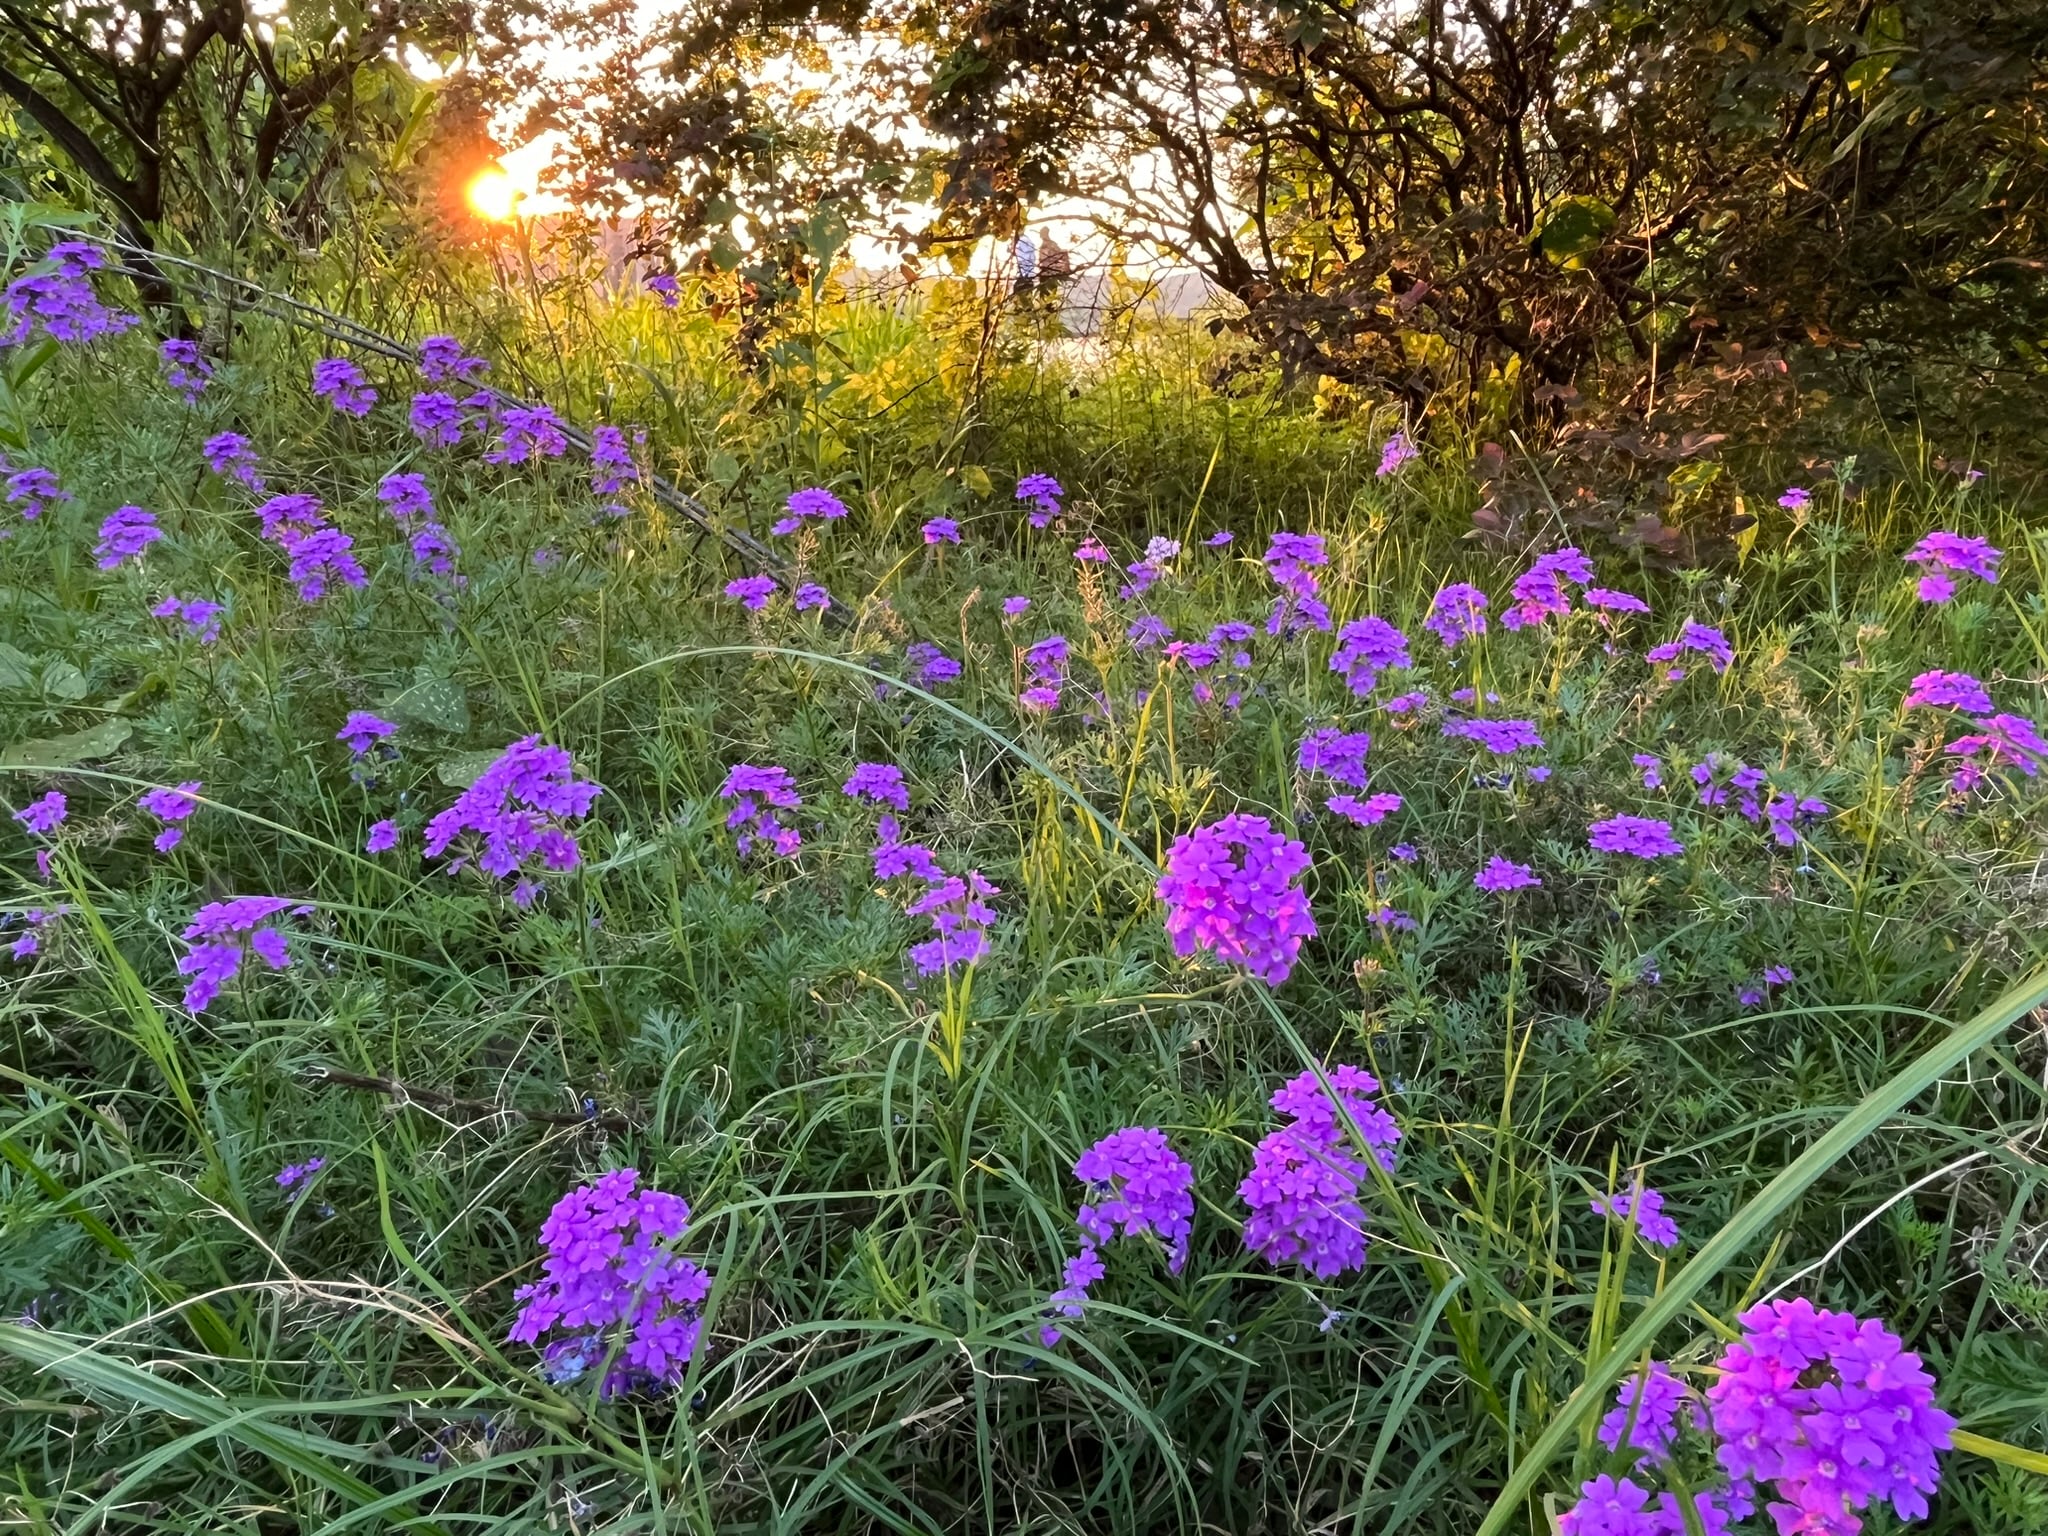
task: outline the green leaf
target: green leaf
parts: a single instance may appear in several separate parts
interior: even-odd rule
[[[455,754],[442,760],[437,767],[437,776],[442,783],[459,790],[472,786],[499,754],[489,751],[472,751]]]
[[[401,721],[424,725],[453,734],[467,730],[470,720],[466,691],[461,684],[447,678],[428,678],[420,681],[388,700],[385,707]]]
[[[1756,1243],[1777,1219],[1816,1182],[1910,1102],[2002,1035],[2015,1021],[2048,1003],[2048,967],[2035,970],[1962,1026],[1954,1028],[1871,1093],[1761,1191],[1703,1245],[1601,1359],[1588,1362],[1587,1377],[1523,1455],[1475,1535],[1493,1536],[1514,1519],[1553,1460],[1566,1450],[1589,1415],[1603,1412],[1617,1383],[1668,1326],[1688,1311],[1707,1282]]]
[[[1554,202],[1546,212],[1537,240],[1546,258],[1561,265],[1579,264],[1601,245],[1618,224],[1614,210],[1601,200],[1588,196],[1571,196]]]
[[[78,732],[16,744],[0,752],[0,767],[61,768],[109,756],[120,748],[132,734],[133,728],[129,721],[114,719]]]
[[[36,680],[33,659],[15,647],[0,641],[0,689],[16,690],[30,688]]]
[[[85,676],[74,664],[61,659],[54,659],[44,665],[42,679],[43,690],[49,697],[74,702],[85,698],[90,689]]]

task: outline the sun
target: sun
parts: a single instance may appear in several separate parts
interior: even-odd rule
[[[467,200],[474,212],[487,221],[503,222],[513,218],[523,197],[522,191],[503,167],[494,164],[485,167],[472,178],[466,189]]]

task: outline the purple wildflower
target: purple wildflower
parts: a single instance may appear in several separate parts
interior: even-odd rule
[[[1229,546],[1234,541],[1234,535],[1231,531],[1226,529],[1211,535],[1203,541],[1204,545],[1211,548],[1221,548]]]
[[[1420,858],[1420,851],[1413,844],[1402,842],[1394,845],[1388,850],[1391,857],[1403,862],[1414,863]]]
[[[85,271],[99,264],[98,253],[80,245],[93,259],[82,256],[58,257],[57,252],[78,242],[64,242],[52,249],[52,257],[58,259],[59,270],[53,274],[29,274],[12,280],[0,296],[0,345],[20,345],[39,331],[59,343],[85,343],[104,335],[118,334],[139,323],[139,316],[108,309],[99,299]]]
[[[161,853],[168,853],[182,842],[184,833],[181,824],[195,813],[200,803],[194,796],[204,787],[200,781],[185,781],[174,788],[160,787],[146,791],[138,799],[138,807],[167,825],[154,839],[153,846]]]
[[[1384,478],[1394,475],[1406,464],[1419,456],[1419,451],[1405,431],[1397,431],[1383,444],[1382,456],[1376,471],[1377,477]]]
[[[171,594],[149,610],[153,617],[178,620],[184,625],[188,634],[202,644],[211,644],[219,638],[221,624],[220,617],[224,611],[224,605],[201,599],[183,599]]]
[[[1325,809],[1362,826],[1376,825],[1401,808],[1403,801],[1398,793],[1383,792],[1370,795],[1362,800],[1350,794],[1335,794],[1325,798]]]
[[[191,947],[177,964],[179,974],[189,977],[182,1005],[195,1014],[210,1006],[222,988],[239,974],[246,954],[252,951],[272,970],[283,970],[291,961],[284,934],[273,921],[282,915],[298,916],[314,910],[308,905],[295,905],[286,897],[252,896],[211,903],[197,910],[182,934]]]
[[[1475,874],[1473,884],[1480,890],[1492,893],[1502,893],[1541,886],[1543,882],[1528,865],[1515,863],[1495,854],[1487,865]]]
[[[302,492],[271,497],[256,508],[262,538],[288,549],[299,538],[328,528],[322,505],[317,497]]]
[[[1901,707],[1908,709],[1923,708],[1950,709],[1973,715],[1986,716],[1994,712],[1995,707],[1987,688],[1970,674],[1933,670],[1916,675]]]
[[[643,281],[644,288],[657,296],[664,308],[675,309],[679,301],[679,287],[677,278],[671,273],[653,273],[646,276]]]
[[[1334,727],[1324,727],[1309,734],[1300,741],[1297,751],[1297,764],[1304,774],[1321,774],[1338,783],[1363,790],[1367,784],[1366,757],[1371,745],[1371,735],[1365,731],[1346,733]]]
[[[1400,1131],[1390,1116],[1370,1097],[1380,1086],[1372,1076],[1353,1066],[1340,1065],[1328,1072],[1329,1088],[1313,1070],[1303,1072],[1273,1095],[1273,1106],[1290,1120],[1261,1140],[1255,1149],[1252,1169],[1237,1191],[1249,1210],[1242,1237],[1246,1247],[1274,1266],[1297,1262],[1320,1279],[1330,1279],[1364,1265],[1366,1252],[1365,1215],[1357,1194],[1368,1170],[1356,1154],[1355,1133],[1382,1166],[1391,1171]]]
[[[168,386],[183,396],[188,404],[196,404],[213,375],[213,366],[202,354],[196,342],[185,338],[168,338],[159,345],[159,356]]]
[[[921,529],[923,540],[928,546],[944,543],[958,544],[962,541],[959,526],[955,519],[941,517],[928,520]]]
[[[1663,781],[1661,775],[1661,759],[1655,755],[1638,753],[1632,756],[1632,764],[1642,771],[1642,784],[1645,789],[1655,790],[1662,787]]]
[[[326,1165],[321,1156],[314,1156],[303,1163],[284,1165],[274,1177],[275,1185],[286,1194],[287,1201],[296,1199],[305,1184]]]
[[[825,610],[831,606],[830,592],[820,584],[807,582],[799,585],[793,595],[793,606],[796,611]]]
[[[515,1292],[522,1308],[507,1336],[510,1342],[532,1345],[553,1332],[562,1335],[542,1353],[542,1374],[556,1386],[565,1386],[610,1357],[598,1394],[609,1399],[637,1389],[671,1388],[680,1383],[701,1342],[704,1306],[712,1290],[712,1275],[677,1250],[688,1229],[690,1207],[677,1195],[640,1187],[640,1172],[627,1167],[565,1193],[539,1229],[544,1252],[541,1279]]]
[[[514,903],[526,906],[538,889],[530,875],[535,860],[544,871],[562,872],[575,869],[581,862],[580,844],[563,823],[584,818],[603,789],[597,783],[575,779],[569,753],[533,735],[512,742],[451,805],[427,822],[423,852],[435,859],[460,842],[458,855],[447,867],[451,875],[471,865],[500,880],[519,874]]]
[[[1691,651],[1706,655],[1716,673],[1724,673],[1732,663],[1734,656],[1732,645],[1720,629],[1700,624],[1688,619],[1683,624],[1679,637],[1645,652],[1646,660],[1660,665],[1675,661],[1682,652]]]
[[[1683,845],[1674,837],[1670,822],[1659,819],[1624,815],[1620,815],[1593,823],[1589,828],[1589,846],[1596,851],[1625,854],[1646,860],[1683,853]]]
[[[371,824],[365,846],[366,854],[375,855],[387,852],[396,847],[400,839],[400,830],[395,820],[383,819]]]
[[[520,464],[561,456],[566,452],[568,444],[559,419],[551,408],[544,405],[506,407],[499,419],[499,443],[484,456],[487,462],[502,464]]]
[[[1179,1274],[1186,1261],[1194,1211],[1193,1167],[1173,1150],[1162,1130],[1133,1126],[1113,1132],[1084,1152],[1074,1165],[1074,1176],[1087,1187],[1088,1201],[1079,1207],[1076,1220],[1091,1245],[1107,1244],[1121,1234],[1128,1237],[1153,1236],[1167,1247],[1169,1273]]]
[[[1425,707],[1428,702],[1428,693],[1424,690],[1415,690],[1389,698],[1382,707],[1387,713],[1398,716],[1414,713]]]
[[[290,559],[288,578],[297,584],[300,600],[307,603],[317,602],[326,594],[330,579],[359,590],[369,585],[367,576],[353,554],[353,537],[338,529],[327,527],[282,541]]]
[[[1063,1286],[1049,1297],[1051,1317],[1073,1320],[1083,1316],[1083,1305],[1093,1284],[1104,1276],[1105,1269],[1095,1248],[1084,1244],[1080,1252],[1066,1261],[1063,1271]],[[1065,1335],[1056,1323],[1048,1321],[1040,1328],[1040,1342],[1048,1349],[1056,1346]]]
[[[957,680],[962,674],[962,663],[949,656],[935,642],[915,641],[906,646],[905,657],[912,668],[918,685],[928,690],[945,683]]]
[[[426,443],[444,447],[456,445],[463,437],[464,419],[462,407],[452,395],[436,391],[417,393],[411,401],[408,418],[410,430]]]
[[[141,555],[149,545],[163,539],[154,514],[138,506],[124,505],[109,515],[101,526],[94,552],[100,569],[112,570]]]
[[[1323,536],[1318,534],[1300,534],[1282,530],[1273,534],[1263,560],[1272,579],[1284,592],[1298,599],[1315,597],[1319,590],[1319,582],[1314,569],[1329,564]]]
[[[367,755],[376,743],[397,733],[398,726],[371,713],[363,711],[351,711],[335,738],[347,746],[353,756],[360,757]]]
[[[1477,742],[1496,755],[1507,755],[1522,749],[1540,749],[1546,744],[1530,720],[1447,719],[1441,728],[1444,737],[1465,739]]]
[[[1173,630],[1159,616],[1147,614],[1140,617],[1127,627],[1126,634],[1134,649],[1145,650],[1172,640]]]
[[[447,576],[453,571],[453,562],[461,553],[441,523],[430,521],[414,532],[410,539],[410,551],[416,565],[437,576]]]
[[[484,359],[466,354],[464,347],[455,337],[447,335],[432,335],[423,339],[419,347],[419,366],[422,377],[429,383],[455,382],[473,384],[479,382],[489,365]]]
[[[1663,1212],[1664,1197],[1659,1191],[1644,1186],[1638,1181],[1630,1190],[1593,1198],[1590,1207],[1592,1212],[1626,1224],[1633,1216],[1638,1234],[1648,1243],[1669,1250],[1680,1242],[1680,1232],[1674,1220]]]
[[[639,475],[626,434],[617,426],[601,425],[592,429],[590,457],[593,470],[591,485],[593,494],[601,496],[614,495],[625,486],[638,480]]]
[[[353,361],[343,358],[326,358],[316,362],[312,369],[312,391],[318,397],[326,400],[333,410],[359,418],[366,416],[377,399],[377,393],[367,382],[359,367]]]
[[[1294,882],[1308,869],[1309,857],[1301,842],[1282,838],[1263,817],[1236,812],[1175,840],[1157,891],[1167,908],[1165,927],[1178,955],[1191,955],[1198,946],[1228,963],[1241,964],[1272,986],[1279,986],[1290,974],[1304,941],[1317,933],[1306,894]]]
[[[1624,1442],[1654,1464],[1668,1458],[1680,1430],[1694,1421],[1694,1410],[1683,1385],[1664,1362],[1652,1361],[1644,1372],[1631,1376],[1619,1389],[1615,1408],[1604,1417],[1598,1429],[1599,1438],[1610,1452],[1618,1452]]]
[[[1989,768],[2008,766],[2018,767],[2027,778],[2037,776],[2043,762],[2048,760],[2048,745],[2033,722],[2023,717],[2007,714],[1998,714],[1973,721],[1975,733],[1959,737],[1947,746],[1947,753],[1968,758],[1983,755]]]
[[[793,857],[801,846],[801,835],[794,827],[785,825],[775,814],[776,809],[794,810],[802,805],[788,770],[778,765],[760,766],[743,763],[733,765],[718,792],[720,799],[732,802],[725,825],[736,833],[735,850],[744,859],[757,844],[764,845],[780,856]]]
[[[32,908],[20,913],[26,930],[9,946],[10,957],[14,962],[23,963],[42,953],[45,939],[53,937],[52,931],[72,909],[67,905],[61,905],[53,909]],[[39,865],[47,859],[47,850],[41,850],[38,855]],[[6,919],[0,915],[0,926],[4,926]],[[48,878],[46,869],[43,878]]]
[[[1781,508],[1795,512],[1805,509],[1811,501],[1811,493],[1803,487],[1793,486],[1786,489],[1776,501]]]
[[[23,825],[31,833],[47,837],[67,819],[68,799],[61,791],[51,790],[13,814],[12,818]]]
[[[1014,595],[1003,599],[1001,606],[1001,612],[1005,622],[1010,622],[1020,617],[1031,607],[1032,599],[1027,596]]]
[[[1065,493],[1060,483],[1050,475],[1034,473],[1023,477],[1018,481],[1015,492],[1015,500],[1033,502],[1033,509],[1028,515],[1029,526],[1042,529],[1058,518],[1061,512],[1061,499]]]
[[[1455,583],[1441,589],[1432,600],[1424,626],[1437,636],[1445,649],[1452,649],[1466,638],[1483,635],[1488,631],[1485,613],[1489,603],[1486,594],[1474,585]]]
[[[1374,689],[1382,670],[1412,667],[1407,637],[1391,624],[1376,615],[1346,623],[1338,633],[1339,644],[1329,661],[1330,670],[1340,674],[1354,695],[1364,697]]]
[[[202,446],[202,454],[210,471],[223,478],[233,478],[256,494],[261,494],[265,488],[263,480],[257,472],[258,457],[248,439],[240,434],[225,432],[208,439]]]
[[[1953,598],[1956,588],[1951,572],[1973,576],[1989,584],[1996,584],[2002,553],[1983,538],[1939,530],[1928,533],[1903,559],[1922,568],[1917,593],[1923,602],[1944,603]]]
[[[1626,1476],[1618,1480],[1604,1473],[1581,1486],[1579,1499],[1570,1507],[1558,1513],[1557,1522],[1558,1536],[1676,1536],[1649,1505],[1651,1493]],[[1684,1531],[1682,1520],[1675,1531]]]
[[[848,510],[844,503],[833,493],[821,487],[810,487],[795,491],[787,498],[786,506],[789,513],[800,518],[816,518],[830,521],[847,517]]]
[[[1077,546],[1074,552],[1074,558],[1078,561],[1085,563],[1107,564],[1112,560],[1107,548],[1096,538],[1090,537]]]
[[[23,521],[36,521],[47,510],[59,502],[68,502],[74,499],[61,485],[53,471],[40,467],[29,467],[8,474],[5,481],[5,499],[9,506],[18,507]]]
[[[857,764],[852,774],[842,787],[842,793],[849,797],[892,806],[897,810],[908,812],[909,796],[901,768],[897,765],[870,762]]]
[[[1588,606],[1608,611],[1647,614],[1651,612],[1649,604],[1640,598],[1626,592],[1600,587],[1586,587],[1580,597]]]
[[[415,515],[423,515],[431,519],[435,511],[433,499],[424,475],[417,473],[391,473],[379,482],[376,494],[394,520],[403,526]]]
[[[765,608],[777,589],[777,584],[772,577],[765,575],[754,575],[736,579],[728,583],[724,589],[725,596],[741,603],[747,611],[756,612]]]
[[[1516,602],[1503,616],[1503,625],[1512,630],[1540,624],[1552,616],[1564,616],[1570,612],[1569,585],[1583,586],[1593,581],[1594,571],[1591,563],[1577,547],[1568,546],[1538,557],[1527,572],[1517,578],[1512,589]]]
[[[930,917],[936,936],[909,949],[908,956],[920,975],[934,975],[958,965],[973,965],[991,951],[987,929],[999,915],[984,899],[1001,893],[998,888],[984,878],[979,870],[969,870],[965,876],[947,876],[929,885],[925,893],[905,910],[911,915]]]

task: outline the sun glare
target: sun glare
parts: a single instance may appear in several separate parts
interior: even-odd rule
[[[513,178],[501,166],[491,165],[478,172],[468,185],[466,195],[471,208],[481,217],[492,222],[503,222],[514,217],[523,195]]]

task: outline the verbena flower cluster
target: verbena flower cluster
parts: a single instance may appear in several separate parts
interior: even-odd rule
[[[1423,626],[1436,635],[1446,649],[1453,649],[1465,639],[1484,635],[1487,631],[1485,612],[1489,604],[1486,594],[1475,586],[1463,582],[1444,586],[1433,598]]]
[[[113,512],[102,523],[94,552],[99,568],[106,570],[116,569],[140,555],[152,544],[162,539],[163,535],[152,512],[138,506],[124,505]]]
[[[202,644],[211,644],[218,640],[221,630],[221,616],[225,611],[224,605],[207,600],[182,598],[171,594],[150,609],[152,617],[176,620],[183,624],[188,635]]]
[[[158,787],[144,792],[137,800],[138,807],[166,825],[155,837],[153,845],[159,853],[168,853],[180,844],[184,836],[182,824],[196,812],[200,803],[196,797],[204,785],[199,781],[186,781],[175,787]]]
[[[172,337],[164,340],[159,347],[159,356],[167,385],[185,398],[188,404],[196,404],[213,376],[214,370],[211,363],[203,356],[197,343],[189,339]]]
[[[1576,547],[1568,546],[1539,556],[1513,584],[1512,591],[1516,602],[1502,614],[1502,624],[1511,630],[1540,625],[1550,618],[1566,616],[1571,610],[1570,587],[1586,585],[1594,580],[1594,570],[1590,560]]]
[[[1327,1072],[1328,1086],[1315,1070],[1304,1071],[1276,1092],[1270,1103],[1288,1122],[1258,1142],[1250,1171],[1237,1191],[1249,1210],[1242,1235],[1245,1247],[1276,1267],[1294,1262],[1326,1281],[1364,1265],[1367,1246],[1366,1217],[1358,1195],[1368,1169],[1357,1154],[1360,1142],[1382,1167],[1391,1171],[1400,1132],[1392,1118],[1373,1097],[1380,1085],[1369,1073],[1347,1063]]]
[[[1368,616],[1345,624],[1337,633],[1338,644],[1329,661],[1330,670],[1339,673],[1354,696],[1365,697],[1373,691],[1382,672],[1391,669],[1412,667],[1407,638],[1400,630],[1377,616]]]
[[[1180,837],[1171,846],[1157,893],[1167,909],[1165,927],[1177,953],[1186,957],[1201,947],[1229,963],[1242,965],[1272,986],[1282,984],[1291,972],[1305,940],[1317,934],[1307,895],[1296,883],[1311,863],[1303,844],[1275,832],[1266,818],[1237,812]]]
[[[1669,664],[1688,651],[1705,655],[1716,674],[1724,673],[1732,663],[1734,654],[1732,644],[1721,630],[1688,620],[1683,623],[1679,637],[1644,652],[1646,661],[1659,664]],[[1667,667],[1665,678],[1675,681],[1685,676],[1682,668]]]
[[[1064,491],[1059,481],[1046,474],[1029,474],[1018,480],[1014,499],[1032,504],[1027,518],[1031,527],[1041,529],[1047,526],[1061,515]]]
[[[1638,1181],[1630,1189],[1608,1195],[1593,1197],[1590,1207],[1593,1212],[1625,1224],[1633,1219],[1638,1234],[1648,1243],[1666,1250],[1675,1247],[1680,1240],[1680,1231],[1674,1219],[1664,1212],[1664,1197],[1660,1191],[1646,1187]]]
[[[920,975],[930,976],[985,959],[992,945],[987,931],[999,916],[986,899],[1001,892],[976,869],[962,876],[949,875],[928,846],[906,840],[897,818],[886,813],[878,819],[873,864],[877,882],[907,879],[923,889],[905,903],[908,914],[929,919],[934,937],[910,948],[907,956]]]
[[[46,259],[55,270],[45,273],[30,273],[12,280],[0,296],[0,346],[22,345],[39,334],[61,344],[81,344],[126,331],[139,323],[139,317],[104,306],[94,288],[89,274],[105,267],[105,258],[97,248],[84,242],[62,240],[51,247]]]
[[[760,766],[742,763],[732,766],[718,792],[720,799],[731,802],[725,825],[736,834],[735,849],[743,859],[758,845],[766,846],[780,857],[794,857],[803,843],[797,828],[784,824],[775,814],[777,810],[797,810],[802,803],[787,769],[777,765]]]
[[[366,416],[377,400],[377,393],[368,383],[361,370],[353,361],[341,357],[318,360],[312,367],[312,392],[324,400],[337,412],[360,418]]]
[[[581,862],[580,844],[565,824],[586,817],[602,789],[597,783],[575,779],[570,754],[533,734],[509,744],[466,791],[426,824],[423,849],[427,857],[440,858],[454,847],[457,856],[446,866],[451,874],[473,865],[496,880],[518,877],[511,896],[516,905],[527,906],[540,894],[542,874],[574,870]]]
[[[183,932],[191,948],[178,962],[178,972],[189,978],[182,1005],[195,1014],[210,1006],[224,986],[239,975],[246,956],[252,953],[274,972],[288,968],[291,959],[286,935],[277,925],[278,918],[308,914],[314,908],[279,897],[251,896],[206,904],[195,913]]]
[[[1916,591],[1922,602],[1941,604],[1951,601],[1957,592],[1956,576],[1970,576],[1989,584],[1996,584],[2003,553],[1981,537],[1960,535],[1950,531],[1938,530],[1926,534],[1903,558],[1920,569]]]
[[[568,1191],[541,1225],[542,1278],[515,1293],[522,1305],[508,1336],[509,1342],[532,1345],[552,1336],[542,1355],[541,1373],[556,1386],[570,1385],[600,1366],[599,1396],[610,1398],[630,1391],[671,1389],[679,1384],[702,1343],[703,1309],[712,1289],[712,1275],[678,1249],[689,1228],[690,1208],[678,1195],[640,1187],[640,1172],[626,1167]]]
[[[1111,1133],[1084,1152],[1074,1165],[1074,1175],[1086,1188],[1087,1197],[1075,1216],[1083,1237],[1081,1252],[1066,1262],[1063,1287],[1050,1298],[1053,1318],[1078,1319],[1091,1286],[1106,1273],[1097,1251],[1120,1236],[1155,1239],[1166,1247],[1169,1273],[1179,1274],[1187,1261],[1194,1209],[1194,1169],[1171,1146],[1162,1130],[1131,1126]],[[1041,1327],[1040,1340],[1048,1349],[1061,1341],[1062,1329],[1050,1320]]]

